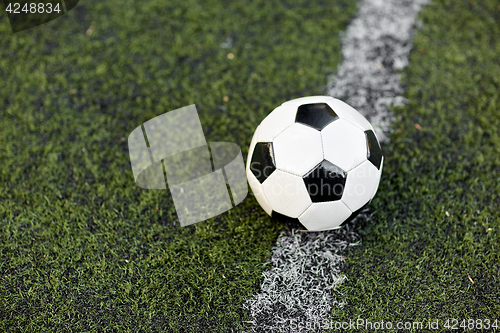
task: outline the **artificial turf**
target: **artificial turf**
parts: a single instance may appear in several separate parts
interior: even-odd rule
[[[339,288],[345,294],[347,303],[344,309],[333,309],[333,322],[340,322],[361,319],[372,322],[391,321],[394,325],[399,322],[439,320],[439,331],[452,331],[444,326],[448,319],[456,318],[458,331],[479,331],[480,319],[485,326],[487,319],[491,321],[490,330],[495,319],[500,327],[500,60],[500,2],[493,0],[450,1],[446,0],[434,0],[419,14],[423,24],[416,35],[409,65],[403,72],[403,81],[407,87],[406,98],[410,101],[407,105],[393,110],[398,119],[393,125],[394,132],[390,136],[391,142],[383,147],[385,154],[384,171],[378,193],[371,205],[373,215],[371,219],[360,220],[357,229],[364,237],[362,246],[348,252],[346,271],[348,281]],[[464,318],[467,325],[476,320],[472,326],[462,327]]]
[[[0,332],[89,331],[183,331],[235,331],[251,318],[241,308],[244,300],[258,291],[264,260],[283,225],[270,220],[251,195],[235,209],[216,218],[184,228],[179,227],[169,191],[144,190],[135,186],[129,160],[126,138],[135,127],[160,114],[190,104],[196,103],[208,141],[229,141],[241,145],[245,154],[255,127],[274,107],[292,98],[323,93],[328,74],[333,73],[340,59],[339,34],[357,9],[354,1],[220,1],[101,1],[88,0],[58,19],[32,29],[12,34],[5,13],[0,16],[0,247]]]

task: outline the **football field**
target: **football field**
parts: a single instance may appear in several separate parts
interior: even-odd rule
[[[396,21],[379,13],[379,26],[369,20],[377,16],[365,4],[383,4],[376,0],[292,1],[181,1],[83,0],[67,14],[39,27],[13,34],[2,3],[0,13],[0,332],[324,332],[344,324],[342,331],[374,331],[373,324],[394,325],[385,331],[430,331],[431,322],[439,326],[431,331],[497,330],[500,318],[500,3],[496,0],[401,1],[401,26],[390,26]],[[262,119],[282,102],[303,96],[329,94],[347,101],[366,115],[383,139],[384,168],[378,194],[358,218],[336,231],[303,233],[267,216],[251,194],[233,210],[204,222],[181,228],[169,191],[141,189],[134,184],[126,139],[132,130],[154,116],[196,103],[207,142],[224,141],[239,144],[245,159],[253,132]],[[363,32],[371,41],[355,41]],[[307,273],[293,276],[299,266]]]

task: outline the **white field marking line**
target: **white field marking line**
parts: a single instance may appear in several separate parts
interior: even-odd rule
[[[360,237],[354,230],[356,219],[370,219],[366,209],[353,221],[335,230],[320,232],[298,232],[294,229],[282,231],[272,251],[272,256],[265,264],[271,263],[271,267],[262,273],[263,277],[260,292],[247,300],[243,307],[248,310],[253,318],[252,323],[245,331],[254,332],[311,332],[306,326],[316,324],[314,331],[320,331],[318,323],[322,324],[331,317],[332,308],[341,309],[345,304],[343,297],[335,288],[348,278],[341,272],[346,248],[360,244]],[[332,77],[327,87],[328,94],[344,101],[359,110],[372,124],[380,141],[388,141],[386,136],[392,117],[388,109],[393,105],[398,105],[406,101],[401,95],[405,89],[400,82],[398,71],[407,66],[409,53],[412,47],[412,40],[416,14],[429,0],[361,0],[358,4],[358,13],[348,27],[342,41],[342,51],[343,59],[336,75]]]
[[[387,141],[386,133],[390,130],[390,122],[394,119],[389,109],[393,106],[405,104],[407,100],[401,95],[404,91],[404,87],[400,82],[400,76],[398,72],[407,66],[413,39],[416,15],[429,0],[366,0],[359,3],[357,16],[348,27],[342,42],[342,52],[343,60],[335,75],[327,86],[329,95],[342,100],[355,108],[371,122],[380,141]]]

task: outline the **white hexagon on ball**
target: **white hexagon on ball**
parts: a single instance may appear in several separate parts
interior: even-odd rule
[[[358,127],[343,119],[338,119],[330,124],[321,131],[325,159],[341,168],[347,172],[367,160],[367,146],[364,132]]]
[[[295,113],[296,109],[292,106],[283,105],[273,110],[264,120],[259,126],[259,132],[256,131],[256,137],[257,141],[265,142],[269,142],[273,141],[275,137],[285,130],[288,127],[295,123]]]
[[[364,131],[369,130],[373,130],[371,125],[366,118],[355,109],[353,107],[342,101],[331,97],[331,98],[326,101],[339,117],[340,118],[348,121],[359,128]]]
[[[246,173],[249,184],[256,199],[259,204],[269,216],[272,212],[272,208],[266,199],[262,185],[257,179],[250,169],[246,169]]]
[[[304,175],[323,160],[323,150],[320,132],[308,126],[299,123],[295,123],[282,132],[274,139],[273,144],[276,163],[276,167],[281,170],[300,176]]]
[[[338,228],[353,212],[341,201],[333,201],[331,202],[314,203],[299,217],[299,221],[309,230],[314,230],[316,231],[334,229]]]
[[[355,211],[361,208],[371,200],[378,186],[380,176],[380,172],[370,161],[366,161],[349,171],[344,189],[344,192],[341,199],[351,211]]]
[[[274,211],[292,218],[296,218],[306,210],[312,203],[303,181],[301,177],[280,170],[276,170],[263,182],[262,187],[267,201]]]

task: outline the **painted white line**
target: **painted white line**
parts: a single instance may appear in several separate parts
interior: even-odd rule
[[[252,332],[301,332],[300,326],[310,325],[314,323],[322,323],[330,317],[332,307],[343,307],[343,301],[337,299],[335,292],[335,287],[346,279],[345,275],[341,274],[341,267],[344,260],[342,253],[348,247],[356,244],[359,239],[357,234],[352,231],[353,224],[339,229],[325,232],[297,232],[297,230],[287,230],[281,234],[274,248],[270,263],[273,268],[264,272],[260,292],[247,302],[245,306],[250,312],[253,318]]]
[[[260,292],[247,301],[244,305],[254,319],[248,329],[252,332],[302,332],[321,331],[320,326],[330,318],[333,307],[343,308],[344,302],[343,297],[334,288],[347,278],[341,272],[345,250],[350,246],[359,244],[360,237],[354,231],[355,223],[351,222],[336,230],[313,233],[288,230],[281,233],[273,251],[270,261],[271,268],[264,272]],[[401,95],[404,91],[398,72],[408,65],[408,58],[412,45],[413,30],[417,13],[429,0],[363,0],[358,3],[358,13],[348,27],[342,41],[342,51],[343,59],[336,75],[332,77],[327,87],[329,95],[347,102],[363,114],[372,124],[380,141],[386,141],[392,116],[389,110],[392,105],[396,105],[406,102]],[[357,219],[369,219],[365,210]]]
[[[402,95],[404,88],[400,82],[400,76],[398,72],[407,66],[409,54],[412,48],[412,42],[416,15],[429,0],[363,0],[358,5],[359,11],[356,17],[349,25],[342,41],[342,51],[343,59],[336,75],[332,78],[328,87],[328,94],[344,101],[352,106],[365,116],[372,124],[380,141],[387,141],[386,133],[390,130],[390,123],[394,118],[389,110],[394,105],[400,105],[406,101]]]

